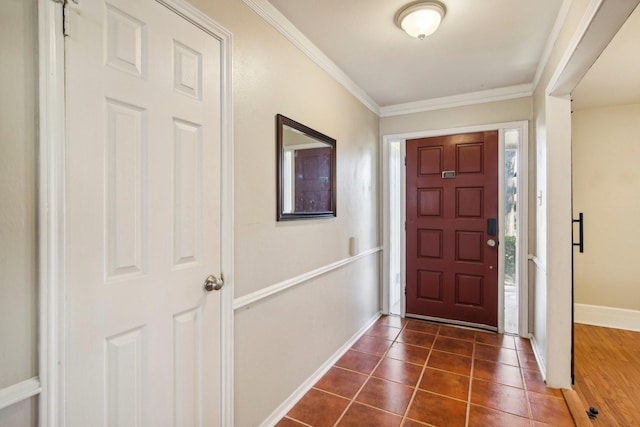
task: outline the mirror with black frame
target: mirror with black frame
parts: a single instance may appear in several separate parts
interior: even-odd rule
[[[336,217],[336,140],[282,115],[278,114],[277,119],[277,217],[278,221],[298,219]]]

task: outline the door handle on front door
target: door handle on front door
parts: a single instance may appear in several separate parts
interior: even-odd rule
[[[206,279],[204,285],[204,289],[209,292],[213,291],[217,291],[221,289],[224,285],[224,278],[222,274],[221,273],[221,277],[219,279],[217,278],[213,275],[209,275]]]
[[[487,245],[491,247],[495,247],[496,245],[496,241],[493,239],[488,239],[487,241]]]

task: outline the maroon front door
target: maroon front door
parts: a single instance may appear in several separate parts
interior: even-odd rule
[[[407,280],[406,287],[406,313],[415,315],[497,327],[498,279],[498,243],[497,236],[498,198],[498,133],[495,131],[406,140],[406,198],[407,202],[406,243]]]

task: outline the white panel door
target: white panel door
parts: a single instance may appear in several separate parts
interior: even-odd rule
[[[221,46],[218,40],[154,0],[85,0],[70,6],[70,36],[66,38],[67,134],[66,171],[67,250],[66,329],[67,350],[66,406],[68,426],[220,426],[221,293],[202,289],[206,276],[221,272],[221,173]]]

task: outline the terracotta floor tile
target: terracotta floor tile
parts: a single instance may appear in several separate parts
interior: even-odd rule
[[[408,321],[398,316],[394,316],[390,315],[391,316],[381,316],[376,322],[377,324],[381,324],[400,328]]]
[[[436,335],[440,328],[440,325],[433,323],[413,319],[409,319],[406,324],[406,329],[411,330],[419,331],[420,332]]]
[[[430,348],[432,346],[435,339],[435,335],[420,332],[412,330],[405,329],[398,337],[396,341],[414,345],[421,346],[426,348]]]
[[[503,412],[487,408],[474,405],[470,405],[469,420],[468,427],[530,427],[531,424],[529,418],[524,418]]]
[[[348,350],[336,363],[337,366],[366,374],[370,374],[379,362],[381,357],[379,356],[352,350]]]
[[[517,352],[521,368],[537,370],[539,369],[535,356],[533,352],[521,351]]]
[[[514,340],[516,347],[517,350],[522,351],[533,352],[533,351],[530,340],[525,338],[519,337],[514,337]]]
[[[533,419],[537,421],[541,421],[552,425],[561,427],[568,426],[574,426],[573,419],[563,398],[561,398],[540,394],[533,392],[528,392],[528,393]]]
[[[468,396],[470,377],[451,373],[430,368],[426,368],[419,385],[419,388],[424,390],[454,398],[463,400],[467,400]]]
[[[521,389],[501,384],[474,379],[472,383],[471,398],[471,403],[524,417],[529,417],[529,411],[526,393]]]
[[[372,426],[399,427],[402,421],[402,417],[363,405],[357,403],[353,403],[346,412],[344,416],[337,425],[340,427],[357,427]]]
[[[417,421],[406,418],[403,424],[402,423],[402,427],[424,427],[428,425]]]
[[[493,333],[485,332],[476,332],[475,342],[479,343],[511,349],[516,349],[514,338],[513,336]]]
[[[401,384],[372,377],[371,377],[355,399],[357,401],[378,408],[401,415],[404,415],[410,400],[413,394],[414,389]]]
[[[390,427],[454,426],[469,427],[527,427],[573,426],[573,420],[559,390],[546,387],[538,368],[529,340],[513,336],[476,331],[412,319],[403,320],[396,316],[382,316],[367,331],[287,414],[275,427],[327,426]]]
[[[424,364],[428,356],[429,356],[430,350],[427,348],[401,343],[395,342],[392,346],[388,351],[387,356],[392,358],[402,360],[408,362],[419,364]]]
[[[458,427],[465,427],[467,403],[423,391],[418,390],[413,401],[408,409],[407,416],[413,419],[437,426]]]
[[[429,367],[444,370],[463,375],[470,376],[471,364],[472,358],[433,350],[430,355],[426,365]]]
[[[277,427],[304,427],[305,425],[291,419],[287,418],[283,418],[274,426]]]
[[[439,331],[439,335],[465,340],[474,341],[476,332],[475,331],[459,327],[442,325]]]
[[[524,380],[524,384],[526,389],[537,393],[546,394],[558,397],[563,397],[561,390],[553,388],[547,387],[539,370],[522,369]]]
[[[356,342],[352,347],[352,349],[381,356],[385,353],[392,343],[392,341],[377,337],[370,336],[364,335],[356,341]]]
[[[300,400],[289,412],[286,416],[317,427],[333,426],[349,403],[349,400],[341,398],[319,390],[311,389]]]
[[[390,358],[384,358],[375,370],[372,375],[381,378],[415,387],[422,371],[422,366],[413,364]]]
[[[516,350],[476,343],[475,348],[474,358],[489,361],[506,364],[514,366],[519,366],[518,357]]]
[[[474,346],[473,342],[457,339],[445,337],[439,334],[433,346],[433,349],[465,356],[472,356]]]
[[[485,380],[499,383],[519,388],[524,388],[524,386],[519,368],[514,366],[502,364],[481,360],[475,360],[474,364],[473,377]]]
[[[364,335],[380,337],[389,340],[393,341],[397,337],[401,330],[401,328],[393,327],[381,324],[376,323],[367,330]]]
[[[313,387],[336,394],[350,399],[353,398],[361,387],[367,380],[367,376],[348,370],[337,367],[332,367]]]

